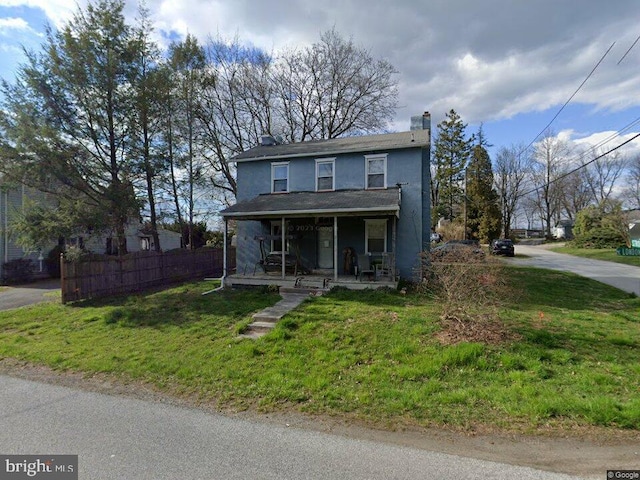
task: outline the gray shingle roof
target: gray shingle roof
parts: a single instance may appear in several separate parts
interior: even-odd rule
[[[267,146],[257,146],[235,156],[232,160],[239,162],[258,160],[291,158],[315,155],[320,156],[336,155],[343,153],[383,151],[408,148],[417,148],[429,146],[429,130],[416,130],[407,132],[349,137]]]
[[[327,192],[300,192],[269,194],[263,194],[246,201],[242,201],[220,212],[223,217],[251,219],[273,217],[288,216],[327,215],[325,216],[356,214],[398,214],[400,207],[400,194],[398,188],[386,188],[388,189],[364,190],[346,190]]]

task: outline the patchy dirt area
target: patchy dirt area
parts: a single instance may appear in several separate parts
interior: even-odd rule
[[[100,375],[89,375],[73,372],[62,372],[9,359],[1,359],[0,364],[0,373],[33,381],[49,383],[111,395],[122,395],[148,401],[165,403],[269,423],[276,425],[307,429],[371,441],[388,443],[468,457],[576,475],[587,478],[605,478],[606,469],[640,469],[640,432],[599,428],[590,428],[559,431],[551,427],[534,435],[512,434],[485,428],[471,428],[463,432],[445,429],[421,428],[408,425],[371,425],[347,416],[311,416],[288,410],[265,414],[252,410],[239,412],[222,409],[213,403],[204,403],[195,398],[180,396],[162,392],[148,384],[121,380],[114,376]]]
[[[512,332],[501,322],[489,316],[482,318],[460,318],[454,315],[449,315],[442,319],[441,324],[442,329],[434,335],[442,345],[452,345],[464,342],[478,342],[488,344],[499,344],[517,339],[518,335]]]

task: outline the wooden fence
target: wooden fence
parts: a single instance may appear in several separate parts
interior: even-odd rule
[[[128,254],[121,257],[101,256],[74,262],[61,258],[61,286],[63,303],[140,291],[153,287],[207,277],[221,277],[223,269],[223,248],[203,248],[196,250],[175,250],[159,253],[146,251]],[[235,266],[235,248],[228,248],[228,270],[231,271]]]

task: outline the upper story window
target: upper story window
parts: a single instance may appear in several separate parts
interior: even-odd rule
[[[321,159],[316,161],[316,191],[329,191],[335,189],[335,159]]]
[[[283,163],[273,163],[271,172],[272,174],[272,193],[283,192],[289,192],[288,176],[289,178],[289,165],[287,161]]]
[[[386,172],[387,154],[380,154],[376,155],[365,155],[366,169],[366,189],[386,188]]]

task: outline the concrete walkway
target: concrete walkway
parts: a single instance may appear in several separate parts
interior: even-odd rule
[[[266,308],[252,316],[254,320],[240,336],[242,338],[248,338],[255,339],[265,335],[271,331],[279,320],[292,310],[299,306],[303,301],[311,296],[321,295],[323,291],[314,289],[292,289],[280,288],[280,294],[282,299],[274,305]]]
[[[537,267],[571,272],[615,287],[629,293],[634,293],[640,296],[640,267],[599,260],[590,259],[581,257],[553,252],[542,246],[518,245],[516,247],[516,254],[525,255],[529,258],[510,258],[505,260],[521,265]]]

